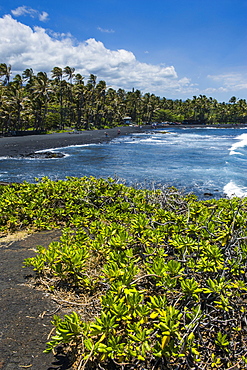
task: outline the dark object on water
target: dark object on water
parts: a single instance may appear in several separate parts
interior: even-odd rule
[[[204,192],[204,196],[205,196],[209,197],[214,195],[211,193],[206,192],[205,194]]]
[[[48,152],[35,152],[23,155],[23,157],[30,158],[36,158],[41,159],[45,158],[46,159],[58,158],[62,158],[66,155],[60,152],[52,152],[46,151]]]

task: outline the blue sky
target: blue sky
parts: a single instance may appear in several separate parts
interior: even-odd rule
[[[42,71],[50,72],[54,66],[64,67],[68,65],[73,67],[87,79],[91,72],[99,78],[105,80],[108,86],[127,90],[140,89],[142,93],[149,92],[163,97],[175,99],[186,99],[200,94],[210,96],[220,101],[228,101],[232,96],[247,99],[247,0],[85,0],[72,1],[36,0],[23,2],[2,0],[0,4],[0,62],[11,64],[13,73],[20,73],[27,68],[33,68],[35,72]]]

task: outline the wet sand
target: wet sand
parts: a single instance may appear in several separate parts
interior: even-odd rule
[[[138,126],[122,126],[124,127],[119,127],[108,129],[86,131],[82,131],[67,133],[57,133],[40,135],[36,135],[5,137],[0,137],[0,156],[4,156],[15,157],[32,153],[41,150],[46,150],[74,145],[80,145],[94,143],[96,144],[112,140],[117,136],[126,135],[137,132],[143,132],[151,126],[136,127]]]

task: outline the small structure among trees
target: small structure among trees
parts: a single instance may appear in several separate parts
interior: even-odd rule
[[[128,125],[132,124],[132,118],[127,116],[128,117],[124,117],[123,119],[123,123],[124,125]]]

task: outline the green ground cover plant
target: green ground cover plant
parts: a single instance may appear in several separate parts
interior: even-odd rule
[[[26,228],[38,230],[58,227],[64,229],[60,241],[51,243],[47,249],[38,245],[36,256],[25,260],[24,264],[34,269],[40,282],[53,294],[57,291],[74,292],[88,302],[81,311],[77,310],[63,317],[54,316],[53,323],[55,331],[47,344],[46,352],[53,351],[59,346],[76,356],[76,369],[244,369],[247,365],[246,332],[247,287],[246,283],[247,275],[246,263],[247,259],[247,199],[240,198],[200,201],[193,195],[182,195],[174,188],[152,191],[128,187],[111,179],[97,179],[91,178],[69,178],[65,181],[52,181],[45,177],[34,184],[25,183],[1,186],[0,206],[1,212],[0,230],[2,234]],[[93,300],[97,302],[96,306],[91,305]]]

